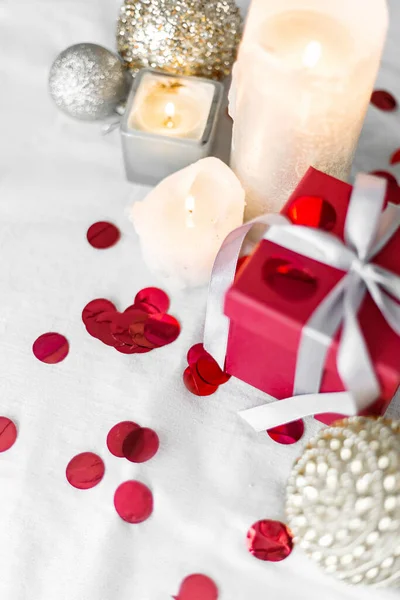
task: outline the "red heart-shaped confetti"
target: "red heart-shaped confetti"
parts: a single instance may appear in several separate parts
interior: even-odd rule
[[[112,427],[107,436],[106,443],[110,453],[117,457],[122,458],[124,457],[123,448],[123,444],[126,438],[135,430],[140,429],[139,425],[131,421],[125,421],[119,423]]]
[[[397,102],[393,95],[387,91],[383,90],[375,90],[371,97],[371,102],[375,107],[380,109],[384,111],[392,111],[396,110],[397,106]]]
[[[274,428],[267,431],[268,435],[276,442],[280,444],[287,445],[293,444],[300,440],[304,433],[304,423],[301,419]]]
[[[54,332],[50,332],[42,335],[37,338],[32,347],[33,353],[38,360],[47,364],[55,364],[60,362],[65,359],[69,352],[69,345],[67,339],[62,335]]]
[[[264,561],[278,562],[283,560],[289,556],[293,548],[293,542],[291,533],[285,525],[279,521],[269,520],[263,520],[255,523],[249,530],[247,536],[247,543],[249,552],[255,557]]]
[[[157,347],[161,347],[170,344],[176,340],[180,333],[180,324],[173,316],[166,314],[156,314],[150,315],[145,324],[144,333],[146,339]]]
[[[0,452],[4,452],[10,449],[14,444],[17,438],[17,429],[15,423],[10,419],[6,417],[0,417]]]
[[[66,477],[71,486],[83,490],[92,488],[99,484],[104,475],[105,469],[104,463],[98,455],[90,452],[86,452],[78,455],[71,459],[66,469]]]
[[[217,600],[218,596],[218,588],[212,579],[202,574],[194,574],[185,578],[181,584],[179,592],[177,596],[172,596],[176,600]]]
[[[153,510],[153,498],[152,493],[148,487],[138,481],[128,481],[121,484],[117,489],[114,496],[114,506],[119,516],[125,521],[132,524],[140,523],[149,518]]]
[[[152,458],[157,452],[159,448],[159,438],[155,431],[149,428],[141,428],[141,427],[128,434],[123,442],[122,451],[125,458],[134,463],[141,463],[146,462]]]
[[[139,304],[143,303],[154,307],[159,310],[157,312],[165,313],[169,310],[170,302],[168,295],[162,290],[158,288],[153,287],[149,287],[141,290],[135,297],[135,304]]]
[[[87,232],[87,240],[91,246],[97,249],[105,249],[110,247],[116,244],[120,237],[120,232],[118,228],[110,222],[97,222],[90,226]]]

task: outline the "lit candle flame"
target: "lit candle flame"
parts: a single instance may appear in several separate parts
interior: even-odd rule
[[[322,45],[317,41],[312,41],[308,43],[305,49],[302,60],[304,66],[308,68],[312,68],[316,66],[321,57],[322,53]]]
[[[175,116],[176,108],[175,110],[175,105],[173,102],[169,102],[165,105],[165,109],[166,119],[164,123],[166,127],[171,128],[173,128],[175,125],[173,118]]]
[[[187,212],[186,221],[186,226],[189,228],[195,228],[194,217],[195,203],[195,199],[193,195],[189,194],[186,198],[185,203],[185,207]]]

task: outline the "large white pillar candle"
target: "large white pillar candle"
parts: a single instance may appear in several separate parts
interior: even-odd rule
[[[388,23],[386,0],[252,0],[248,20],[234,73],[230,102],[230,109],[234,122],[232,154],[232,166],[245,189],[247,202],[246,220],[270,210],[278,212],[310,165],[340,179],[347,180],[378,69]]]
[[[131,217],[139,236],[143,256],[150,269],[157,273],[172,288],[194,287],[208,283],[214,261],[222,243],[229,232],[242,224],[245,204],[245,193],[238,180],[230,168],[217,158],[210,157],[202,160],[168,177],[152,190],[144,200],[133,205]]]

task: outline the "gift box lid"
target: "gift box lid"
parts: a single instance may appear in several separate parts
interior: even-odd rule
[[[234,322],[254,334],[267,338],[296,352],[303,328],[316,308],[343,276],[344,272],[295,253],[267,240],[262,240],[225,296],[225,314]],[[310,168],[282,211],[293,223],[311,226],[321,226],[343,239],[346,215],[352,190],[350,185]],[[359,318],[375,368],[383,386],[392,387],[400,378],[400,339],[387,324],[371,297],[367,295],[359,311]],[[400,275],[400,232],[395,235],[375,258],[374,262]],[[336,369],[336,354],[341,334],[340,329],[330,347],[326,363],[326,370]]]

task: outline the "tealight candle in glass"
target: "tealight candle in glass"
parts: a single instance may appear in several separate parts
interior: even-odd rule
[[[151,69],[144,69],[136,76],[121,125],[122,144],[127,178],[131,181],[153,185],[173,173],[210,154],[214,140],[223,94],[223,87],[220,83],[197,77],[174,76]]]

